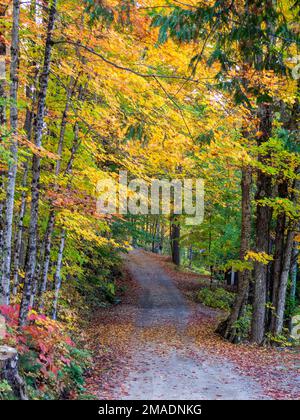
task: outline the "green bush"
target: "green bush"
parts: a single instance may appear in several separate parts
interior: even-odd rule
[[[231,292],[229,292],[222,288],[217,288],[212,290],[208,288],[203,288],[198,292],[197,297],[199,301],[207,306],[224,310],[229,311],[234,302],[235,294]]]
[[[0,400],[14,400],[17,398],[15,398],[11,387],[7,381],[5,380],[1,381],[0,382]]]
[[[237,329],[236,330],[236,334],[242,339],[246,339],[249,336],[251,323],[252,315],[252,307],[251,305],[247,305],[245,309],[244,314],[233,324],[233,328]]]

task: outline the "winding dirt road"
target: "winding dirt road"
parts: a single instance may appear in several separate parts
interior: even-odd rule
[[[229,362],[205,353],[195,346],[193,340],[188,331],[191,308],[166,272],[156,261],[151,254],[138,250],[134,250],[126,258],[126,266],[133,279],[140,285],[140,296],[135,324],[135,329],[131,342],[133,353],[131,357],[133,363],[120,389],[115,391],[115,396],[124,399],[182,399],[264,399],[263,391],[257,382],[236,372],[233,365]]]

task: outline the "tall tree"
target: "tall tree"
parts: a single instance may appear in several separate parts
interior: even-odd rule
[[[39,212],[40,178],[40,156],[34,153],[32,167],[31,203],[28,249],[29,253],[24,282],[24,286],[21,305],[20,309],[19,322],[21,326],[26,323],[31,295],[31,288],[36,266],[37,244],[38,216]],[[52,40],[56,17],[56,8],[57,4],[56,0],[52,0],[49,10],[49,16],[44,53],[44,62],[40,77],[39,88],[37,111],[35,121],[35,131],[34,135],[35,145],[41,148],[43,134],[46,99],[47,94],[50,70],[52,49],[53,45]]]
[[[11,138],[10,143],[10,151],[11,155],[9,160],[7,185],[6,194],[6,215],[4,232],[3,249],[2,287],[1,292],[1,301],[5,304],[9,304],[10,298],[10,278],[11,260],[12,238],[13,226],[14,204],[17,171],[18,159],[18,75],[19,51],[19,37],[20,15],[20,0],[13,0],[13,20],[11,42],[10,94],[10,134]]]
[[[7,48],[5,36],[4,24],[0,31],[0,94],[0,147],[2,146],[3,140],[3,136],[5,135],[6,121],[6,100],[5,102],[6,94],[6,58]],[[5,183],[5,167],[2,162],[0,169],[0,191],[1,195],[0,202],[0,248],[3,249],[4,225],[4,217],[5,199],[4,195]],[[0,2],[0,18],[1,20],[5,18],[7,10],[7,4]],[[0,280],[2,277],[2,273],[3,253],[1,253],[0,258]]]

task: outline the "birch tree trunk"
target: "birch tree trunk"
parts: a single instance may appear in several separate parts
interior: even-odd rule
[[[42,310],[44,306],[44,293],[46,292],[47,288],[47,284],[51,252],[51,246],[52,234],[54,229],[55,217],[54,211],[51,211],[49,217],[45,236],[44,243],[45,248],[44,255],[44,260],[43,264],[41,281],[41,285],[39,293],[40,296],[39,301],[39,309]]]
[[[53,305],[53,309],[52,318],[56,321],[57,315],[58,300],[62,282],[61,275],[62,264],[64,248],[65,248],[66,233],[64,229],[62,232],[59,251],[56,269],[55,278],[55,296]],[[80,143],[79,140],[79,129],[77,121],[74,126],[74,138],[71,155],[70,159],[68,163],[65,172],[65,176],[71,173],[76,152],[77,152]],[[47,278],[46,281],[47,283]]]
[[[61,237],[59,250],[57,264],[54,280],[55,280],[55,295],[53,305],[53,311],[52,316],[53,320],[57,320],[57,310],[59,294],[61,286],[62,280],[61,275],[62,263],[63,255],[65,244],[65,232],[63,229]]]
[[[26,202],[27,194],[25,189],[27,184],[28,168],[28,162],[26,161],[24,165],[24,172],[22,186],[21,204],[20,208],[18,224],[16,231],[15,243],[13,271],[13,295],[17,295],[17,290],[19,283],[19,275],[20,259],[22,243],[23,231],[23,225],[26,208]]]
[[[55,296],[53,306],[53,312],[52,316],[55,321],[57,317],[57,311],[59,294],[61,287],[62,282],[61,275],[62,262],[63,258],[63,254],[65,246],[66,234],[65,229],[62,232],[61,238],[58,258],[57,263],[55,277]],[[66,168],[64,175],[69,175],[72,171],[73,164],[76,153],[80,144],[79,137],[79,129],[77,121],[74,126],[74,139],[72,149],[71,156]],[[45,289],[46,291],[47,278],[46,276],[45,281]],[[43,300],[43,296],[41,299]]]
[[[24,171],[22,187],[21,204],[19,216],[19,220],[16,234],[15,247],[14,263],[13,280],[13,294],[16,295],[19,282],[19,276],[18,274],[21,261],[21,255],[23,236],[23,225],[26,208],[27,194],[26,190],[27,184],[27,180],[29,169],[29,159],[27,159],[24,164]],[[26,87],[26,98],[31,102],[26,111],[26,115],[25,119],[24,128],[28,140],[31,141],[32,132],[34,115],[34,110],[36,102],[36,85],[38,77],[38,72],[37,67],[35,62],[31,63],[31,64],[34,69],[33,75],[33,79],[32,84]],[[33,0],[30,5],[31,15],[35,17],[36,10],[36,6]]]
[[[3,250],[4,230],[4,209],[5,207],[4,200],[0,200],[0,249]],[[4,189],[4,175],[0,174],[0,191],[1,193]],[[2,275],[3,255],[2,251],[0,254],[0,280],[1,282]],[[1,288],[1,283],[0,286]]]
[[[39,292],[39,309],[42,310],[44,306],[44,298],[43,296],[46,291],[47,287],[47,283],[50,260],[51,255],[52,237],[54,229],[55,221],[55,211],[52,207],[50,211],[45,237],[44,244],[44,259],[42,271],[41,286]],[[63,146],[67,124],[67,119],[71,101],[74,90],[76,86],[76,82],[71,78],[67,92],[66,102],[62,117],[60,131],[57,153],[60,158],[56,161],[55,174],[57,177],[60,173],[61,167],[61,161]],[[73,155],[73,149],[72,147],[71,159]],[[72,168],[72,160],[69,167]]]
[[[1,28],[0,31],[0,98],[5,99],[6,97],[6,57],[7,49],[5,39],[5,30]],[[0,105],[0,127],[1,129],[5,126],[6,122],[6,108],[4,100]],[[5,18],[7,9],[7,4],[0,2],[0,18]],[[0,142],[1,140],[1,131],[0,133]]]
[[[10,91],[10,129],[11,133],[10,150],[11,155],[9,164],[7,186],[6,192],[7,196],[6,203],[6,215],[3,244],[3,257],[2,280],[1,294],[0,299],[3,304],[9,304],[10,298],[10,274],[11,264],[12,242],[12,232],[13,222],[14,204],[15,188],[17,171],[18,157],[18,131],[18,107],[17,103],[18,95],[18,74],[19,52],[19,33],[20,11],[20,0],[13,0],[13,20],[11,46]]]
[[[38,289],[38,285],[41,272],[41,261],[39,261],[38,263],[37,261],[35,273],[32,284],[30,300],[29,306],[32,307],[34,307],[36,297]]]
[[[37,241],[38,219],[40,187],[39,185],[40,177],[40,157],[34,154],[32,168],[31,204],[29,233],[28,248],[28,259],[24,282],[24,287],[20,309],[19,322],[21,326],[26,323],[31,294],[31,288],[36,266]],[[44,63],[40,79],[40,83],[38,101],[35,130],[35,146],[40,147],[42,143],[46,97],[47,93],[50,69],[52,49],[52,39],[56,16],[56,0],[53,0],[50,8],[44,56]]]
[[[2,135],[4,134],[6,126],[6,108],[5,104],[6,92],[6,49],[5,35],[4,31],[0,30],[0,97],[1,101],[0,106],[0,144],[2,141]],[[1,198],[0,203],[0,249],[3,250],[4,230],[4,220],[5,200]],[[0,167],[0,192],[3,192],[5,188],[5,166]],[[7,5],[1,2],[0,5],[0,19],[6,16]],[[2,274],[3,254],[1,251],[0,256],[0,280],[1,282]]]

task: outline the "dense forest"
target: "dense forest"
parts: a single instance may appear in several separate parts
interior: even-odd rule
[[[213,331],[224,341],[238,345],[298,350],[299,335],[291,334],[299,317],[300,285],[298,271],[300,204],[299,83],[300,77],[299,28],[299,0],[197,0],[193,1],[123,0],[0,0],[0,226],[0,350],[11,357],[19,356],[19,373],[5,373],[8,367],[0,363],[0,399],[69,399],[92,398],[85,389],[85,376],[93,361],[94,353],[87,343],[85,332],[95,311],[122,303],[128,274],[124,267],[124,257],[134,249],[142,249],[159,257],[159,261],[173,261],[173,270],[185,276],[197,275],[204,283],[197,292],[198,301],[223,311]],[[126,214],[118,209],[110,215],[97,212],[97,186],[104,180],[118,183],[120,171],[126,172],[129,180],[141,179],[150,184],[152,179],[165,180],[201,179],[204,183],[204,218],[201,224],[189,225],[185,214],[178,214],[171,203],[169,214]]]

